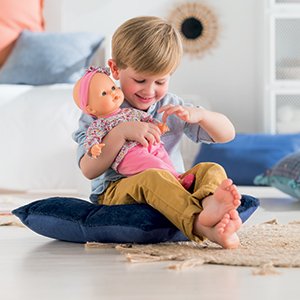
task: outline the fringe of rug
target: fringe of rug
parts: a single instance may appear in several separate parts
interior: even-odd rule
[[[300,267],[300,221],[295,221],[291,222],[286,225],[278,224],[278,220],[274,219],[257,225],[249,226],[245,226],[238,232],[241,240],[241,246],[236,249],[224,249],[217,245],[207,240],[200,244],[193,242],[184,242],[138,245],[140,244],[111,244],[87,243],[86,248],[114,248],[123,254],[130,263],[144,263],[168,261],[175,262],[167,266],[167,269],[176,270],[181,270],[201,266],[204,264],[214,264],[236,266],[246,266],[255,268],[252,273],[254,275],[273,275],[280,274],[276,268],[279,267]]]
[[[25,227],[21,221],[15,216],[11,213],[10,212],[6,212],[4,213],[0,213],[0,226],[12,226]]]

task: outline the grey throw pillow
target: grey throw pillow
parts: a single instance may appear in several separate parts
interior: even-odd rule
[[[59,33],[43,32],[32,32],[25,29],[20,35],[12,52],[3,66],[0,70],[0,83],[5,84],[17,84],[44,85],[58,83],[73,83],[80,78],[84,70],[89,64],[91,58],[101,44],[103,38],[100,34],[84,32]]]

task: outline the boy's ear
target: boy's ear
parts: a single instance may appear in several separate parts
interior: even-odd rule
[[[116,63],[113,59],[109,59],[108,62],[108,64],[111,70],[112,75],[115,80],[119,80],[119,69],[116,64]]]

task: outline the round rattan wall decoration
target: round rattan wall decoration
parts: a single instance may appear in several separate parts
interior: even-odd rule
[[[216,46],[219,29],[218,19],[214,12],[210,8],[203,4],[195,2],[188,2],[178,6],[170,13],[169,20],[179,31],[181,35],[183,43],[183,48],[184,52],[197,57],[201,56]]]

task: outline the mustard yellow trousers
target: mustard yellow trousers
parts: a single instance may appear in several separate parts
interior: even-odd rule
[[[190,169],[184,175],[192,173],[195,175],[195,184],[192,192],[187,191],[173,175],[169,171],[157,169],[149,169],[138,174],[111,183],[104,193],[99,196],[99,204],[112,205],[116,205],[138,203],[148,204],[157,210],[169,220],[191,240],[200,241],[205,237],[198,237],[193,234],[193,226],[195,215],[199,214],[202,210],[201,202],[203,198],[213,193],[220,184],[227,176],[223,167],[215,163],[200,163]]]

